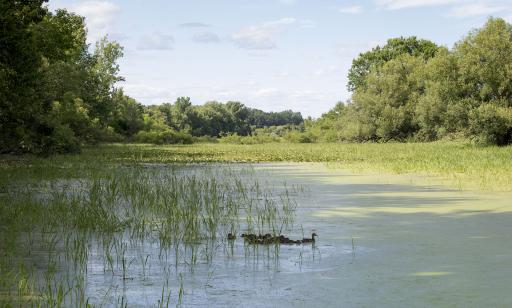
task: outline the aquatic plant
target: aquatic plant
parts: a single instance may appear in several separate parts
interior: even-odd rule
[[[163,287],[161,297],[155,299],[159,306],[168,306],[173,301],[179,306],[185,299],[183,270],[193,272],[198,262],[211,263],[219,252],[228,251],[225,239],[228,233],[238,234],[240,229],[273,232],[293,223],[294,205],[292,197],[299,189],[284,186],[274,191],[263,189],[247,168],[236,170],[226,168],[213,170],[207,166],[172,166],[131,164],[125,165],[113,164],[69,165],[77,171],[61,170],[49,160],[53,175],[43,182],[37,174],[23,170],[23,175],[12,175],[12,183],[4,183],[4,192],[0,197],[0,248],[5,254],[0,255],[0,292],[7,292],[8,296],[0,296],[0,304],[7,305],[18,303],[34,305],[87,307],[98,300],[92,300],[85,287],[91,259],[101,260],[103,274],[111,274],[112,281],[124,285],[135,279],[148,280],[148,259],[157,257],[165,268],[166,283]],[[156,245],[160,252],[154,256],[139,249],[147,242]],[[117,305],[128,306],[126,296],[118,294]],[[170,298],[173,288],[177,289],[175,298]],[[171,286],[169,280],[173,275],[176,284]],[[244,221],[256,221],[254,225],[245,225]],[[167,268],[168,264],[174,264],[174,270]]]

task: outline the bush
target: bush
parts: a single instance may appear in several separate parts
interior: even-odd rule
[[[297,131],[291,131],[284,135],[284,139],[289,142],[294,143],[313,143],[317,141],[318,137],[314,135],[310,132],[306,132],[302,133]]]
[[[192,138],[193,143],[218,143],[219,141],[220,140],[216,137],[206,136],[202,136],[198,137],[194,136]]]
[[[488,103],[490,104],[485,104],[474,110],[470,113],[469,126],[469,134],[474,137],[477,142],[489,144],[502,145],[506,145],[512,143],[512,108],[501,107],[497,104]]]
[[[192,136],[186,132],[172,130],[168,129],[169,130],[157,131],[140,131],[135,137],[135,141],[143,143],[162,144],[192,144],[193,140]]]
[[[93,138],[88,143],[106,142],[110,143],[115,142],[120,142],[124,141],[125,138],[120,134],[116,133],[113,127],[107,126],[109,127],[102,128],[98,127],[94,129]]]
[[[75,135],[73,131],[69,126],[65,125],[59,125],[54,128],[52,134],[48,136],[45,136],[42,140],[42,151],[38,154],[47,155],[53,154],[72,153],[79,153],[81,149],[81,145],[79,139]]]
[[[239,135],[235,133],[236,134],[230,134],[225,136],[218,140],[222,143],[239,144],[259,144],[276,142],[280,142],[280,138],[276,136],[261,134],[250,136],[239,136]]]

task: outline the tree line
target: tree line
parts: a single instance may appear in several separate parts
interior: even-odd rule
[[[303,121],[301,114],[290,111],[268,113],[260,110],[248,108],[239,102],[218,103],[210,102],[200,106],[193,106],[188,98],[180,98],[173,104],[145,107],[125,94],[117,83],[124,80],[119,74],[118,60],[123,56],[123,49],[119,44],[104,37],[91,48],[87,43],[87,32],[84,17],[62,10],[51,12],[44,5],[47,0],[16,1],[8,0],[0,2],[0,153],[17,153],[24,152],[44,154],[53,153],[75,152],[80,150],[81,145],[100,142],[133,141],[164,143],[189,142],[193,136],[209,136],[216,137],[228,134],[249,135],[255,128],[271,125],[300,125]]]
[[[46,0],[17,1],[7,0],[0,3],[0,153],[16,153],[25,152],[41,154],[75,152],[84,144],[128,141],[158,143],[189,143],[203,136],[215,138],[226,136],[235,142],[245,142],[239,138],[251,135],[250,142],[264,142],[284,139],[291,142],[340,141],[360,142],[401,141],[430,141],[448,138],[468,138],[482,143],[504,145],[512,143],[512,26],[502,19],[491,17],[482,28],[471,31],[451,49],[414,37],[395,38],[360,55],[354,60],[348,76],[348,88],[353,94],[349,101],[337,104],[318,119],[303,119],[300,113],[289,110],[281,112],[267,112],[250,108],[239,102],[210,102],[194,106],[188,97],[180,97],[175,102],[152,106],[145,106],[126,95],[118,85],[123,79],[119,74],[118,60],[123,56],[123,47],[105,37],[98,41],[92,49],[87,42],[87,31],[83,17],[64,10],[49,12],[45,5]]]
[[[512,25],[499,18],[490,18],[482,28],[471,31],[451,49],[437,45],[432,42],[414,37],[390,39],[385,46],[379,46],[359,55],[353,62],[349,75],[348,89],[353,92],[351,100],[346,103],[339,103],[331,110],[316,121],[308,126],[309,133],[329,141],[339,140],[346,141],[431,141],[446,138],[467,138],[486,144],[506,145],[512,143]]]

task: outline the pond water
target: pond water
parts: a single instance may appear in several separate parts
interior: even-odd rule
[[[240,238],[235,241],[230,256],[215,258],[211,264],[199,264],[183,278],[183,305],[267,307],[300,306],[334,307],[417,306],[503,307],[512,305],[512,295],[509,291],[512,280],[512,250],[511,239],[512,199],[510,194],[486,194],[460,191],[442,187],[414,185],[407,178],[396,176],[359,175],[341,171],[332,171],[318,164],[268,164],[255,166],[257,176],[269,185],[279,185],[284,181],[289,185],[302,185],[306,192],[304,197],[298,199],[296,223],[301,225],[306,235],[314,231],[320,235],[315,245],[281,246],[278,257],[264,247],[248,252]],[[144,280],[134,279],[115,286],[116,292],[123,292],[130,305],[148,305],[162,292],[160,273],[149,270],[150,274]],[[100,271],[90,271],[88,281],[90,294],[99,293],[114,282]],[[140,247],[152,255],[159,247]],[[174,287],[171,298],[180,292]]]
[[[220,176],[228,176],[237,170],[242,171],[244,181],[256,181],[269,189],[283,191],[283,185],[299,188],[300,193],[294,195],[296,207],[293,227],[282,232],[293,238],[301,238],[315,232],[319,235],[315,244],[270,246],[246,245],[240,237],[232,242],[222,239],[203,247],[194,266],[175,266],[173,250],[162,250],[158,241],[126,241],[124,255],[126,273],[105,271],[105,260],[101,245],[90,245],[84,289],[89,302],[96,305],[138,307],[168,305],[223,307],[420,307],[440,306],[461,307],[506,307],[512,305],[512,294],[509,290],[512,282],[512,194],[462,191],[434,185],[435,179],[426,184],[422,179],[395,175],[367,175],[329,169],[321,164],[259,164],[255,165],[217,165],[209,168]],[[194,173],[203,166],[182,167],[179,172]],[[226,173],[220,172],[228,168],[233,171]],[[152,164],[149,168],[160,168]]]

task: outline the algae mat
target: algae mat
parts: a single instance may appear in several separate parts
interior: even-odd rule
[[[330,170],[319,164],[271,164],[258,167],[271,173],[276,177],[285,177],[288,183],[303,184],[308,190],[311,196],[298,204],[298,221],[302,222],[304,230],[315,229],[320,236],[317,246],[320,257],[318,261],[309,264],[308,271],[278,274],[270,292],[280,293],[283,298],[275,297],[262,305],[288,306],[295,305],[303,306],[387,307],[507,307],[512,305],[512,293],[510,287],[512,280],[512,237],[510,228],[512,221],[512,194],[484,193],[456,190],[434,185],[436,180],[431,180],[429,185],[417,185],[410,183],[423,182],[404,176],[380,175],[359,175],[347,172]]]

